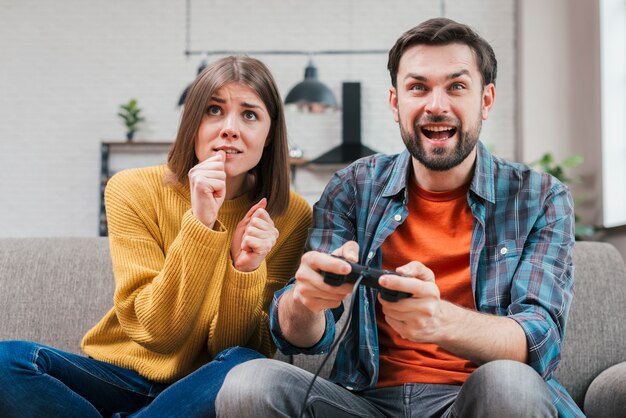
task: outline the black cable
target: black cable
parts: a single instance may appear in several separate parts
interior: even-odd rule
[[[352,313],[355,308],[355,301],[358,288],[363,278],[363,273],[355,280],[348,316],[345,323],[338,336],[336,337],[327,354],[315,373],[313,378],[310,383],[305,394],[300,411],[299,418],[303,417],[306,407],[306,403],[315,381],[319,375],[322,369],[333,352],[343,338],[350,325],[352,318]]]

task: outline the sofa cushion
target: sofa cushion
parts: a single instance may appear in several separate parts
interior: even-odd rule
[[[30,238],[26,239],[0,239],[0,340],[20,339],[37,342],[74,353],[81,353],[80,341],[87,330],[96,324],[111,307],[114,284],[107,238]]]

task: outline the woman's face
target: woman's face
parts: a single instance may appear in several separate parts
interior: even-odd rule
[[[195,141],[195,153],[199,161],[203,161],[212,156],[221,150],[225,152],[225,171],[229,181],[238,180],[243,181],[247,173],[259,163],[265,146],[268,141],[268,136],[271,126],[271,119],[265,104],[253,89],[243,84],[234,82],[225,85],[214,93],[207,104]]]

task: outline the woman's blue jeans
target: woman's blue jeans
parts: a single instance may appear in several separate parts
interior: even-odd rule
[[[104,362],[66,352],[34,343],[21,341],[0,341],[0,416],[8,418],[15,417],[108,417],[112,416],[155,417],[215,417],[215,399],[227,373],[235,366],[249,360],[265,357],[255,351],[246,348],[234,347],[223,351],[210,362],[184,378],[170,385],[153,382],[133,371]]]

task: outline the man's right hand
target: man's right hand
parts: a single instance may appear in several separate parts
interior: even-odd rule
[[[324,282],[323,272],[329,272],[341,275],[349,274],[351,268],[349,264],[335,257],[315,251],[310,251],[303,255],[300,266],[296,274],[296,283],[293,289],[293,298],[295,303],[302,305],[312,312],[317,313],[324,310],[338,307],[346,296],[352,292],[354,284],[345,283],[340,286],[333,286]],[[349,241],[332,253],[353,262],[358,262],[359,245],[353,241]]]
[[[192,212],[201,222],[209,228],[213,228],[215,222],[217,218],[219,210],[225,199],[226,193],[226,175],[224,166],[225,156],[224,151],[220,151],[216,154],[194,166],[189,172],[188,176],[190,185],[190,189]]]
[[[342,260],[327,254],[314,251],[310,251],[303,255],[300,266],[296,274],[296,284],[281,296],[278,306],[278,318],[283,336],[293,345],[297,347],[312,347],[323,337],[326,325],[325,310],[338,307],[346,296],[352,291],[354,285],[347,283],[337,287],[324,283],[322,272],[331,272],[337,274],[348,274],[351,268],[349,264]],[[354,262],[358,262],[358,243],[350,241],[332,253]]]

